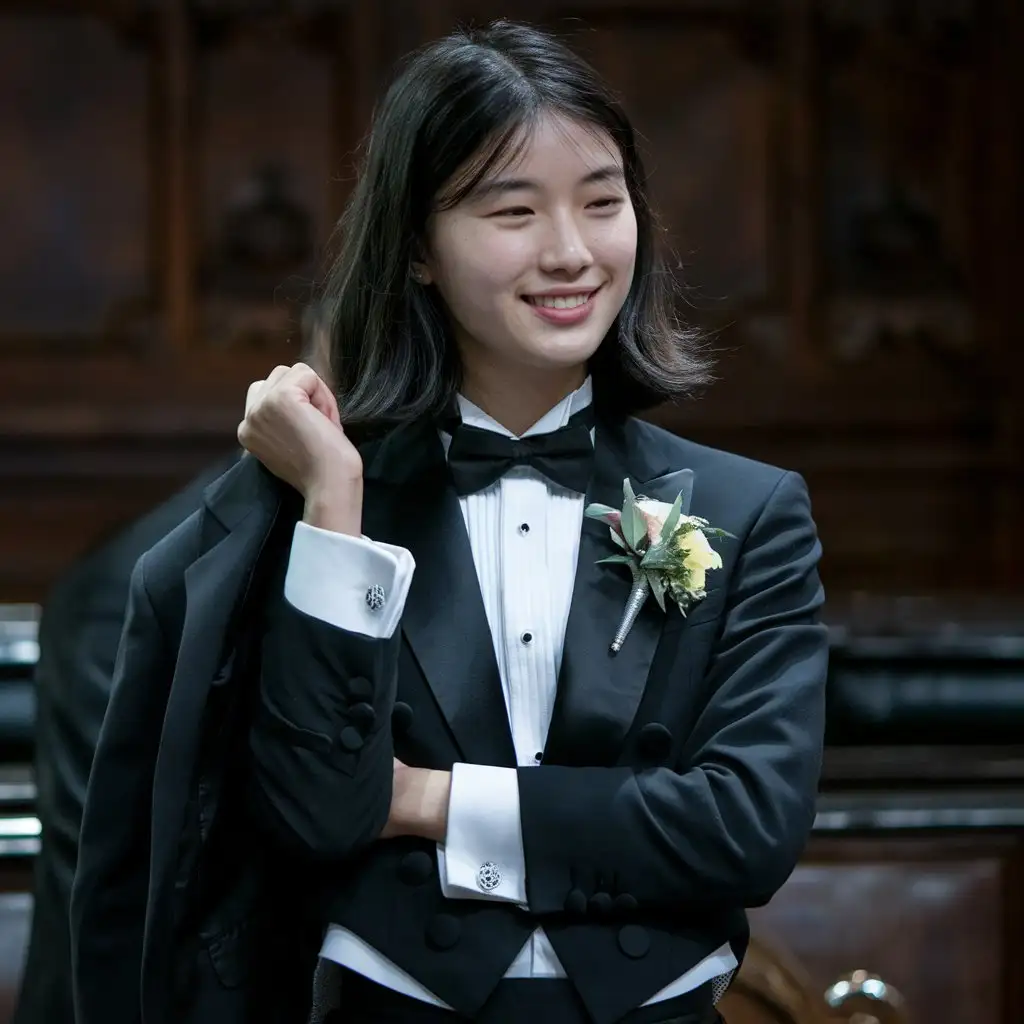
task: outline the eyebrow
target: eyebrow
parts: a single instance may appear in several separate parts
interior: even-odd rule
[[[482,182],[471,190],[470,198],[478,200],[517,191],[540,191],[542,187],[536,180],[513,178],[501,178]],[[623,167],[616,165],[606,165],[590,172],[580,180],[579,185],[588,185],[612,181],[624,182],[625,178]]]

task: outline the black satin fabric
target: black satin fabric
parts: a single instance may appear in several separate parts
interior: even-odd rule
[[[528,465],[558,485],[580,493],[586,492],[594,464],[594,447],[591,435],[595,417],[590,406],[571,417],[567,425],[551,432],[518,438],[511,438],[493,431],[460,424],[455,426],[448,452],[448,462],[455,489],[461,495],[475,493],[491,485],[515,466]]]

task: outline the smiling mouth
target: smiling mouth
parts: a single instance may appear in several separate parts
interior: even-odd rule
[[[594,297],[599,289],[595,289],[574,295],[554,296],[524,296],[524,300],[531,305],[549,309],[573,309],[584,305]]]

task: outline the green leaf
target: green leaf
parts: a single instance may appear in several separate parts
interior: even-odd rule
[[[658,573],[647,573],[646,575],[651,588],[651,591],[662,611],[666,611],[665,604],[665,598],[666,584],[664,578]]]
[[[668,568],[675,564],[676,559],[672,551],[668,549],[662,544],[657,544],[648,549],[645,553],[640,563],[643,568],[658,569]]]
[[[623,513],[625,515],[626,508],[635,505],[637,499],[632,487],[630,480],[627,476],[623,482],[623,494],[624,498]]]
[[[585,510],[585,516],[590,518],[601,519],[609,515],[618,515],[619,511],[613,507],[599,503],[591,503]]]
[[[616,528],[610,528],[610,534],[613,541],[616,545],[625,551],[629,551],[630,549]]]
[[[646,522],[636,503],[636,498],[628,478],[624,480],[623,486],[624,500],[622,510],[621,528],[623,536],[632,549],[637,550],[646,536]]]
[[[708,526],[702,528],[702,531],[706,536],[718,538],[726,538],[735,539],[735,535],[727,531],[721,529]]]
[[[629,555],[610,555],[597,560],[596,564],[623,564],[631,566],[635,566],[635,558]]]
[[[682,493],[681,491],[675,500],[669,513],[663,525],[660,536],[662,543],[666,543],[670,540],[674,533],[680,517],[682,500]]]

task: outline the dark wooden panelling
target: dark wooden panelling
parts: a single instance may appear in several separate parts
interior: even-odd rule
[[[227,46],[203,48],[197,76],[202,83],[203,110],[198,146],[203,155],[197,265],[200,311],[199,335],[216,348],[277,343],[296,333],[297,307],[308,298],[314,278],[318,275],[333,224],[329,183],[338,172],[332,141],[332,62],[330,53],[306,48],[275,25],[271,31],[242,36]]]
[[[85,347],[108,335],[121,307],[139,299],[145,291],[147,266],[146,55],[127,48],[110,25],[87,15],[63,19],[4,17],[0,31],[0,87],[5,113],[0,120],[0,150],[3,154],[3,242],[0,253],[0,352],[17,340],[66,337]]]
[[[1024,7],[1016,0],[993,0],[988,11],[991,30],[984,43],[985,84],[982,114],[985,123],[983,161],[987,169],[985,187],[981,199],[985,244],[991,247],[991,272],[979,287],[981,308],[991,311],[985,319],[985,334],[998,366],[996,451],[1012,470],[1005,485],[995,496],[993,535],[997,578],[1006,585],[1019,586],[1024,576],[1024,544],[1020,527],[1024,519],[1024,345],[1020,344],[1024,319],[1019,295],[1021,258],[1019,240],[1024,234],[1024,201],[1020,185],[1024,154],[1024,119],[1021,112],[1024,93],[1024,62],[1021,57],[1024,34]]]
[[[1020,952],[1019,916],[1013,915],[1013,939],[1008,942],[1007,911],[1016,905],[1022,848],[1019,840],[935,838],[815,841],[801,866],[768,907],[752,912],[752,930],[767,941],[777,941],[796,955],[821,991],[841,974],[861,968],[879,975],[904,993],[914,1019],[935,1024],[1011,1020],[1019,993],[1011,987]]]
[[[18,99],[1,132],[15,158],[0,165],[0,189],[13,211],[0,267],[0,490],[5,495],[8,562],[0,565],[0,600],[38,598],[64,561],[230,443],[247,382],[297,355],[297,307],[351,181],[352,161],[378,93],[399,55],[461,22],[521,17],[566,32],[620,90],[641,131],[654,193],[689,288],[686,315],[709,328],[720,355],[720,380],[701,401],[656,413],[657,420],[696,439],[799,470],[809,481],[826,554],[823,571],[830,593],[1008,592],[1024,586],[1024,422],[1016,255],[1022,233],[1020,63],[1024,17],[1013,0],[969,0],[954,5],[726,0],[462,0],[335,3],[329,0],[264,5],[170,0],[153,8],[124,3],[0,5],[3,87]],[[98,477],[93,498],[83,474],[60,460],[69,449],[88,462],[122,451],[123,469]],[[296,248],[229,244],[302,222],[309,226]],[[286,168],[287,186],[280,202],[252,188],[267,162]],[[962,550],[964,523],[971,524],[970,554],[949,565],[949,552]],[[49,469],[25,476],[26,451]],[[13,512],[20,503],[45,530]]]
[[[26,600],[43,601],[47,581],[55,579],[65,567],[99,541],[162,502],[196,474],[231,450],[228,442],[198,450],[140,449],[107,453],[107,458],[94,449],[80,454],[74,471],[56,474],[49,479],[9,477],[10,483],[0,494],[0,585],[7,591],[24,594]]]
[[[589,20],[595,30],[579,36],[580,47],[622,94],[640,132],[653,198],[681,264],[683,280],[693,278],[687,295],[699,310],[729,309],[778,296],[780,261],[772,250],[778,242],[771,229],[773,165],[780,139],[771,132],[778,119],[777,95],[770,71],[752,61],[735,32],[722,25],[691,25],[682,12],[637,18],[635,10],[616,18],[605,16]]]

